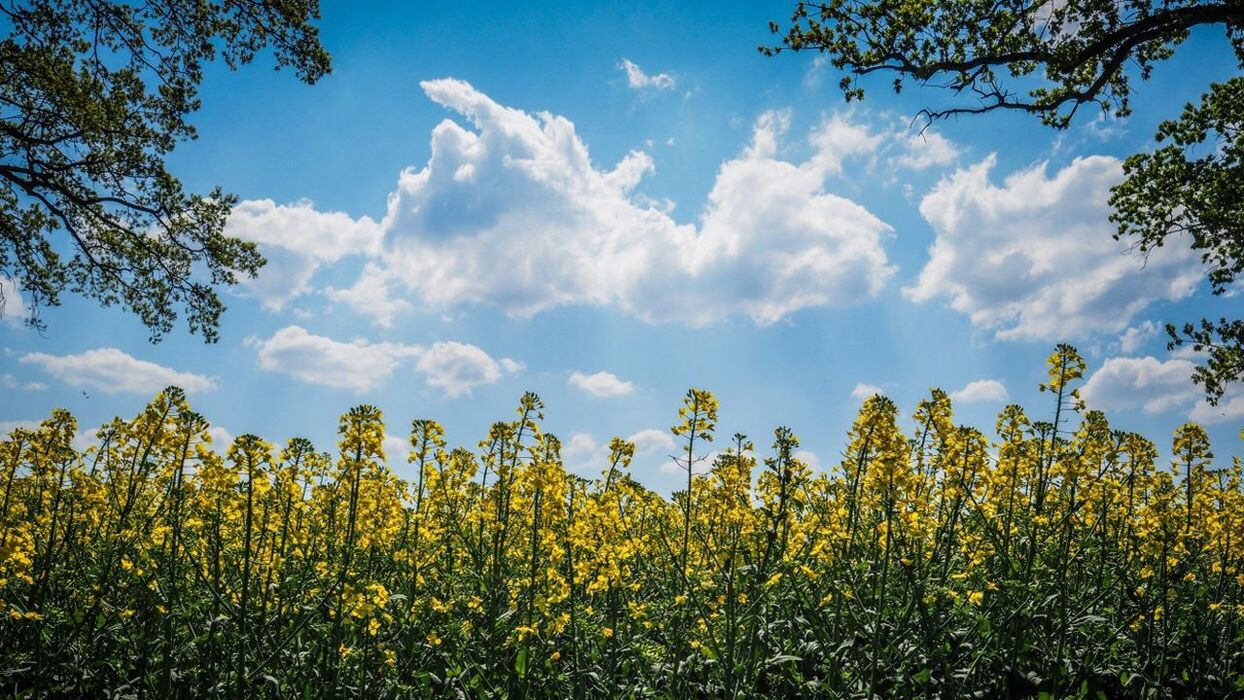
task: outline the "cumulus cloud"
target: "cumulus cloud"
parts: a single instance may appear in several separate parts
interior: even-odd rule
[[[809,139],[815,153],[810,162],[830,175],[842,175],[844,162],[849,158],[862,159],[869,170],[878,169],[892,178],[900,170],[922,171],[933,167],[950,165],[958,160],[961,151],[951,141],[932,129],[916,132],[905,119],[880,116],[861,117],[860,112],[833,113],[824,117],[819,125],[812,130]]]
[[[675,442],[670,431],[650,428],[639,431],[626,439],[635,444],[637,457],[665,453],[675,448]]]
[[[628,86],[633,89],[640,90],[651,88],[661,90],[672,90],[676,85],[676,78],[666,73],[660,73],[653,75],[646,74],[639,66],[627,59],[622,58],[617,67],[626,74]]]
[[[714,450],[704,454],[695,455],[692,467],[693,474],[698,475],[708,474],[711,470],[718,457],[723,453],[719,450]],[[684,475],[687,473],[685,455],[680,455],[675,459],[665,461],[659,469],[662,474],[680,474]]]
[[[84,452],[90,448],[99,446],[99,440],[98,436],[99,428],[91,428],[84,431],[80,430],[76,433],[71,443],[71,447],[79,452]]]
[[[1120,352],[1130,354],[1135,352],[1156,335],[1158,328],[1153,322],[1147,320],[1137,325],[1129,327],[1121,334],[1118,341]]]
[[[387,433],[383,439],[382,445],[386,458],[386,462],[391,468],[397,465],[408,464],[407,460],[409,455],[410,446],[408,441],[399,437]]]
[[[42,391],[47,389],[47,385],[41,382],[21,382],[13,375],[9,373],[0,374],[0,387],[12,390],[22,389],[28,391]]]
[[[818,455],[810,450],[798,450],[793,455],[793,457],[803,463],[811,469],[815,471],[822,471],[824,468]]]
[[[585,474],[593,470],[600,469],[608,458],[609,451],[607,445],[598,443],[589,433],[578,433],[571,436],[569,440],[563,444],[561,455],[565,465],[570,471],[581,474]]]
[[[632,382],[622,380],[615,375],[606,371],[602,371],[591,374],[585,374],[577,370],[569,376],[569,384],[586,393],[599,397],[609,397],[627,395],[635,391]]]
[[[655,165],[651,156],[634,150],[612,168],[598,168],[569,119],[547,113],[533,114],[500,105],[462,80],[444,79],[420,83],[429,98],[463,118],[470,129],[449,118],[432,129],[430,159],[423,168],[402,171],[382,221],[354,220],[353,249],[366,249],[381,240],[356,283],[346,289],[327,289],[327,295],[386,326],[409,307],[442,311],[461,305],[491,305],[513,316],[528,316],[563,305],[612,306],[648,322],[677,322],[700,326],[738,313],[764,326],[803,308],[859,303],[878,295],[894,272],[881,245],[892,229],[861,206],[826,190],[826,179],[841,170],[842,159],[858,153],[860,144],[842,140],[849,128],[831,120],[810,135],[811,157],[795,163],[777,155],[790,127],[786,113],[768,112],[756,121],[749,147],[722,164],[697,224],[680,224],[670,217],[667,206],[635,191]],[[289,240],[295,231],[267,232],[273,240]],[[298,220],[313,210],[299,204]],[[275,211],[267,202],[258,211]]]
[[[1090,407],[1104,410],[1133,408],[1140,405],[1146,413],[1160,413],[1195,400],[1201,391],[1191,380],[1194,364],[1182,359],[1159,360],[1151,356],[1137,358],[1119,357],[1109,358],[1090,376],[1081,390],[1081,396]]]
[[[384,342],[374,343],[361,339],[348,342],[340,342],[324,336],[314,335],[296,324],[279,329],[271,338],[261,341],[253,338],[249,341],[258,348],[259,366],[266,371],[284,374],[307,383],[362,392],[371,389],[390,376],[404,360],[420,356],[421,348],[414,345]]]
[[[958,159],[960,151],[952,142],[937,132],[927,129],[921,133],[908,133],[899,137],[898,141],[902,148],[896,160],[897,165],[911,170],[922,171],[931,167],[949,165]]]
[[[360,392],[371,390],[389,378],[404,362],[411,361],[416,370],[424,375],[427,383],[452,398],[467,395],[476,387],[495,382],[505,373],[517,371],[522,364],[508,358],[498,362],[477,346],[453,341],[439,341],[428,347],[400,343],[372,342],[362,339],[344,342],[310,333],[300,326],[292,325],[281,329],[265,341],[252,337],[248,342],[257,347],[260,367],[264,370],[288,375],[304,382]]]
[[[1122,178],[1119,160],[1100,156],[1079,158],[1050,177],[1045,163],[1009,175],[1000,187],[989,179],[996,160],[993,156],[944,178],[920,203],[920,212],[937,234],[917,282],[903,292],[917,303],[942,298],[979,328],[992,330],[998,339],[1053,339],[1123,331],[1134,316],[1157,300],[1178,300],[1191,295],[1204,274],[1196,255],[1180,241],[1156,250],[1143,262],[1112,237],[1116,227],[1108,221],[1109,188]]]
[[[1212,406],[1204,401],[1200,401],[1189,415],[1190,420],[1200,423],[1209,424],[1231,421],[1238,421],[1244,419],[1244,392],[1237,390],[1222,398],[1217,406]]]
[[[24,299],[15,281],[5,276],[0,276],[0,320],[9,325],[20,326],[24,321],[27,311]]]
[[[498,381],[505,371],[517,371],[518,364],[511,360],[506,365],[508,370],[477,346],[453,341],[440,341],[421,352],[415,368],[425,375],[428,384],[441,389],[449,398],[469,395],[474,388]]]
[[[235,438],[228,430],[220,426],[210,426],[207,430],[208,434],[211,439],[213,448],[222,453],[226,453]]]
[[[851,393],[852,397],[856,398],[862,401],[867,399],[875,395],[884,395],[884,391],[881,387],[865,383],[857,383]]]
[[[19,362],[38,366],[46,372],[66,384],[94,389],[107,394],[123,394],[152,395],[171,385],[179,386],[189,394],[211,391],[216,387],[215,380],[207,376],[179,371],[148,361],[138,359],[116,348],[100,348],[73,355],[54,355],[43,353],[28,353],[21,356]]]
[[[350,288],[340,289],[332,287],[325,288],[325,294],[331,299],[368,314],[372,317],[375,324],[383,328],[391,328],[396,315],[413,307],[403,298],[395,298],[392,294],[383,269],[375,263],[369,261],[358,279]]]
[[[578,473],[597,472],[606,465],[609,457],[609,448],[607,442],[599,442],[589,433],[576,433],[563,445],[562,452],[563,461],[568,468]],[[650,428],[636,432],[625,439],[635,445],[635,456],[639,458],[661,455],[665,456],[676,447],[670,431]]]
[[[809,141],[814,150],[809,165],[830,176],[842,174],[844,162],[849,158],[872,155],[889,142],[889,134],[876,131],[868,125],[845,114],[835,114],[827,117],[810,132]],[[779,135],[786,130],[790,112],[784,111],[774,114],[781,119]],[[764,147],[776,150],[778,144],[775,138],[765,135],[773,140]]]
[[[1081,391],[1081,396],[1090,407],[1108,410],[1140,408],[1147,413],[1154,414],[1175,411],[1188,411],[1188,418],[1196,422],[1209,424],[1244,418],[1244,392],[1234,388],[1214,407],[1203,400],[1203,390],[1191,381],[1195,365],[1186,359],[1176,357],[1163,361],[1150,356],[1140,357],[1110,357],[1089,377]]]
[[[952,401],[964,403],[981,402],[993,402],[998,403],[1005,402],[1009,399],[1009,395],[1005,387],[1000,381],[992,379],[984,379],[970,382],[962,388],[949,394]]]
[[[72,438],[70,444],[71,448],[79,452],[85,452],[88,448],[98,445],[98,428],[92,428],[85,430],[79,429]],[[36,430],[41,426],[41,421],[29,420],[6,420],[0,422],[0,440],[7,439],[15,429]]]
[[[40,424],[38,421],[28,420],[4,420],[0,422],[0,440],[8,438],[13,431],[18,429],[33,430],[37,429]]]
[[[355,219],[341,212],[319,212],[308,199],[286,205],[279,205],[269,199],[243,201],[234,208],[226,226],[226,233],[231,236],[257,243],[268,262],[256,279],[243,279],[243,283],[268,309],[279,310],[293,298],[311,291],[311,280],[321,266],[333,263],[347,256],[377,252],[382,233],[380,226],[367,216]]]

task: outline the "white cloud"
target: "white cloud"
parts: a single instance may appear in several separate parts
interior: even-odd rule
[[[422,349],[417,346],[384,342],[374,343],[359,339],[347,343],[312,334],[299,326],[293,325],[279,330],[268,340],[250,339],[257,346],[260,367],[267,371],[285,374],[307,383],[362,392],[371,389],[392,375],[402,361],[419,355]]]
[[[84,431],[79,429],[75,434],[70,443],[71,448],[79,452],[83,452],[87,449],[98,444],[97,434],[99,428],[92,428]],[[8,439],[13,431],[19,428],[30,430],[36,430],[41,426],[41,421],[27,420],[8,420],[0,422],[0,441]]]
[[[1140,407],[1147,413],[1153,414],[1188,410],[1187,419],[1200,423],[1211,424],[1244,418],[1244,392],[1237,388],[1230,389],[1217,406],[1211,406],[1204,400],[1203,389],[1191,381],[1195,365],[1187,359],[1176,357],[1163,361],[1150,356],[1136,358],[1116,357],[1107,359],[1102,366],[1089,377],[1081,391],[1081,395],[1090,407],[1108,410]]]
[[[71,385],[91,388],[107,394],[125,393],[129,394],[152,395],[171,385],[179,386],[188,394],[215,390],[215,380],[206,376],[174,370],[152,362],[137,359],[116,348],[100,348],[73,355],[56,356],[44,353],[28,353],[21,356],[18,362],[36,365],[61,381]]]
[[[609,397],[627,395],[635,391],[632,382],[622,380],[615,375],[606,371],[601,371],[589,375],[576,370],[569,376],[569,384],[584,392],[597,397]]]
[[[0,276],[0,320],[9,325],[16,326],[21,326],[25,320],[27,312],[26,304],[15,281],[8,277]]]
[[[474,388],[496,382],[506,370],[483,350],[476,346],[453,341],[441,341],[435,343],[420,355],[416,368],[425,375],[428,384],[442,389],[448,397],[468,396]],[[516,368],[512,360],[507,366]]]
[[[812,60],[803,78],[803,83],[806,88],[813,89],[819,87],[824,74],[830,64],[829,56],[822,54],[818,54]]]
[[[360,338],[347,343],[312,334],[298,325],[281,328],[268,340],[248,339],[258,350],[260,367],[264,370],[288,375],[304,382],[361,392],[373,389],[393,374],[404,361],[413,361],[415,369],[424,375],[428,385],[441,389],[448,397],[468,396],[473,388],[498,381],[504,373],[518,371],[522,364],[512,360],[502,365],[477,346],[453,341],[439,341],[426,348],[418,345],[368,341]]]
[[[1170,357],[1176,359],[1181,359],[1199,362],[1203,362],[1208,356],[1208,352],[1204,351],[1197,351],[1193,345],[1189,344],[1185,344],[1178,347],[1174,350],[1170,352]]]
[[[99,445],[99,441],[98,436],[99,428],[91,428],[84,431],[80,430],[76,433],[71,443],[71,447],[78,452],[84,452],[88,449]]]
[[[1196,255],[1178,240],[1153,252],[1144,264],[1111,236],[1117,230],[1108,220],[1109,188],[1121,179],[1121,165],[1115,158],[1099,156],[1078,158],[1050,178],[1045,163],[1009,175],[1000,188],[988,178],[996,159],[993,155],[944,179],[921,201],[920,210],[937,235],[916,284],[903,291],[917,303],[945,297],[951,308],[968,315],[975,327],[993,330],[998,339],[1052,339],[1122,331],[1135,315],[1157,300],[1177,300],[1192,294],[1204,273]]]
[[[368,262],[357,281],[350,288],[340,289],[330,287],[325,289],[325,295],[331,299],[371,315],[377,325],[383,328],[391,328],[396,315],[412,308],[409,302],[401,298],[393,298],[383,269],[373,262]]]
[[[9,373],[0,375],[0,387],[12,390],[22,389],[26,391],[43,391],[47,389],[47,385],[41,382],[30,382],[22,383],[13,375]]]
[[[31,420],[5,420],[0,422],[0,440],[7,440],[10,435],[13,431],[18,429],[35,430],[39,427],[40,422]]]
[[[327,290],[328,295],[385,325],[409,307],[442,312],[459,305],[488,304],[518,317],[565,305],[612,306],[646,321],[702,325],[740,314],[764,326],[804,308],[858,303],[878,295],[894,272],[881,245],[892,230],[860,205],[824,190],[827,177],[841,170],[841,159],[860,152],[859,143],[843,142],[844,124],[816,129],[810,137],[813,155],[805,162],[791,162],[776,155],[790,123],[784,113],[769,112],[757,120],[749,148],[722,164],[697,224],[679,224],[670,217],[667,205],[634,191],[655,165],[649,154],[634,150],[612,169],[598,169],[570,120],[546,113],[535,115],[500,105],[461,80],[445,79],[420,83],[430,99],[467,119],[473,130],[446,118],[432,132],[431,157],[423,168],[403,171],[379,227],[383,241],[353,287]],[[351,238],[370,246],[371,220],[361,219],[354,223],[369,234]],[[269,232],[276,241],[293,238],[297,231]]]
[[[235,439],[233,435],[226,429],[220,426],[210,426],[207,430],[208,434],[211,439],[213,448],[222,454],[226,452]]]
[[[599,442],[589,433],[576,433],[563,445],[562,452],[563,461],[570,470],[580,474],[597,473],[607,464],[609,457],[609,444]],[[659,455],[665,458],[675,447],[674,440],[669,431],[650,428],[636,432],[625,439],[635,445],[635,457],[641,458]],[[673,462],[661,466],[663,472],[674,468]],[[702,467],[697,466],[697,474]]]
[[[409,441],[387,433],[383,439],[382,445],[386,458],[386,463],[392,468],[407,464],[410,448]]]
[[[1212,406],[1203,400],[1197,403],[1189,416],[1190,420],[1200,423],[1209,424],[1231,421],[1238,421],[1244,418],[1244,392],[1236,390],[1220,399],[1218,406]]]
[[[857,383],[851,393],[852,397],[862,400],[865,400],[875,395],[884,395],[884,391],[881,387],[864,383]]]
[[[810,450],[799,450],[794,453],[793,457],[803,463],[811,469],[815,471],[822,471],[824,468],[818,455]]]
[[[1201,391],[1191,380],[1194,364],[1183,359],[1159,360],[1151,356],[1137,358],[1119,357],[1109,358],[1090,376],[1081,390],[1081,396],[1090,407],[1104,410],[1125,409],[1141,406],[1146,413],[1161,413],[1194,401]]]
[[[675,448],[674,438],[668,430],[663,430],[650,428],[639,431],[626,439],[635,444],[637,456],[645,456],[669,452]]]
[[[902,152],[897,159],[897,164],[908,169],[920,171],[936,166],[944,166],[955,162],[960,154],[959,149],[951,142],[940,134],[927,128],[923,133],[909,133],[900,138]]]
[[[844,161],[849,158],[864,159],[870,171],[880,165],[884,173],[893,177],[901,169],[921,171],[937,166],[947,166],[958,160],[961,152],[951,141],[932,129],[919,132],[912,129],[908,120],[883,116],[871,116],[855,111],[826,115],[808,137],[815,153],[810,161],[829,175],[842,175]]]
[[[1133,353],[1140,349],[1145,343],[1156,335],[1158,328],[1153,322],[1147,320],[1135,326],[1128,327],[1119,337],[1119,348],[1122,353],[1127,354]]]
[[[952,401],[964,403],[981,402],[1004,402],[1009,399],[1009,395],[1005,387],[1000,381],[992,379],[984,379],[971,382],[959,390],[951,392],[950,397]]]
[[[609,450],[607,445],[599,444],[589,433],[576,433],[563,445],[561,454],[563,462],[570,471],[583,475],[600,469],[606,462],[609,456]]]
[[[627,82],[629,87],[636,90],[651,88],[662,90],[672,90],[676,85],[676,78],[666,73],[660,73],[653,75],[648,75],[637,65],[631,61],[624,58],[618,63],[618,68],[624,71],[627,77]]]
[[[889,134],[874,131],[869,125],[852,119],[844,114],[835,114],[825,118],[810,134],[809,142],[814,148],[813,158],[809,163],[819,171],[829,175],[841,175],[844,163],[848,158],[871,155],[888,142]],[[779,136],[787,129],[788,113],[783,111],[780,115],[782,120],[781,131],[773,136]],[[775,137],[774,142],[766,146],[776,150],[777,145]]]
[[[696,476],[709,473],[715,461],[721,454],[721,450],[714,450],[707,453],[694,455],[693,472]],[[660,472],[667,474],[679,474],[683,475],[687,473],[684,453],[677,456],[677,460],[667,460],[660,466]]]
[[[293,204],[279,205],[268,199],[243,201],[234,208],[226,226],[226,234],[259,244],[268,263],[254,280],[243,279],[243,284],[271,310],[280,310],[291,299],[311,291],[311,280],[321,265],[333,263],[346,256],[377,252],[382,233],[378,224],[366,216],[356,220],[342,212],[318,212],[311,201],[303,200]]]

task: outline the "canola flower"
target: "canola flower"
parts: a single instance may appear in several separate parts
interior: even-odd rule
[[[630,476],[636,446],[616,437],[594,480],[565,471],[557,438],[543,430],[543,401],[526,393],[512,419],[495,423],[475,447],[455,447],[433,419],[412,421],[406,455],[384,454],[384,417],[374,406],[358,406],[342,416],[334,454],[297,437],[281,445],[242,435],[222,454],[212,448],[208,420],[192,411],[180,389],[168,388],[131,421],[117,419],[99,429],[98,446],[76,450],[74,417],[58,409],[36,429],[15,429],[0,445],[0,690],[13,696],[443,697],[959,696],[1210,697],[1244,693],[1244,506],[1240,457],[1217,458],[1203,429],[1191,423],[1175,431],[1167,466],[1147,438],[1115,429],[1078,397],[1085,362],[1067,345],[1050,356],[1041,420],[1014,404],[1001,410],[991,435],[956,423],[949,395],[934,389],[906,420],[896,403],[876,395],[862,405],[837,466],[816,472],[798,458],[798,436],[779,427],[763,451],[741,433],[717,442],[717,399],[702,388],[688,391],[673,429],[687,481],[670,499],[651,491]],[[399,479],[389,466],[403,460],[412,479]]]

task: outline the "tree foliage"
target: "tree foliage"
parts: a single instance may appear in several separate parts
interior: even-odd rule
[[[930,119],[1002,109],[1038,113],[1046,124],[1065,129],[1081,106],[1095,103],[1108,113],[1123,117],[1130,113],[1131,77],[1127,70],[1129,63],[1139,68],[1139,75],[1147,80],[1154,64],[1170,57],[1195,26],[1223,24],[1239,59],[1244,62],[1244,7],[1237,2],[1198,2],[1194,0],[1160,3],[1143,0],[1092,0],[1080,3],[1040,2],[1017,0],[920,2],[916,0],[832,0],[826,3],[799,2],[779,47],[760,47],[769,56],[786,49],[819,51],[827,55],[831,64],[850,73],[840,84],[849,100],[865,96],[857,77],[876,72],[895,73],[894,90],[899,91],[907,80],[944,87],[957,95],[975,97],[977,102],[924,112]],[[783,33],[778,23],[771,23],[772,32]]]
[[[1091,0],[1075,3],[1017,0],[919,2],[915,0],[833,0],[823,3],[799,2],[786,29],[773,22],[770,29],[783,37],[781,46],[759,48],[768,56],[785,50],[821,52],[832,65],[848,73],[839,83],[848,101],[864,98],[859,77],[878,72],[894,74],[893,89],[899,92],[907,82],[944,88],[951,96],[950,105],[923,109],[925,123],[956,115],[1011,110],[1034,114],[1051,127],[1065,129],[1083,105],[1097,106],[1105,115],[1128,116],[1134,78],[1148,79],[1156,64],[1171,57],[1195,27],[1220,27],[1244,69],[1244,4],[1237,0],[1153,2],[1145,0]],[[1124,164],[1125,179],[1111,191],[1116,238],[1129,240],[1142,256],[1163,245],[1171,235],[1200,252],[1215,294],[1229,293],[1244,264],[1244,171],[1244,77],[1211,86],[1199,105],[1187,105],[1179,119],[1162,123],[1155,138],[1162,146],[1156,152],[1131,156]],[[1209,355],[1194,377],[1215,405],[1229,384],[1244,380],[1244,323],[1224,319],[1183,326],[1167,325],[1171,348],[1187,343]]]
[[[1153,152],[1133,155],[1124,162],[1125,180],[1112,191],[1113,219],[1119,226],[1116,238],[1128,238],[1143,255],[1163,245],[1171,234],[1191,241],[1192,248],[1200,252],[1215,294],[1233,294],[1244,265],[1244,78],[1235,78],[1221,84],[1213,84],[1199,105],[1188,104],[1179,118],[1161,123],[1155,138],[1162,146]],[[1216,322],[1206,319],[1197,324],[1187,323],[1181,329],[1167,323],[1171,349],[1186,344],[1207,355],[1207,362],[1195,370],[1194,380],[1203,385],[1209,402],[1217,404],[1230,382],[1244,377],[1244,321],[1223,318]]]
[[[198,91],[206,64],[221,60],[233,70],[269,50],[278,68],[290,67],[303,82],[314,83],[330,70],[330,59],[317,38],[318,0],[156,0],[140,3],[103,0],[5,0],[0,7],[7,33],[0,44],[0,276],[15,280],[28,306],[28,322],[39,327],[38,309],[59,303],[63,292],[85,295],[106,306],[118,304],[137,315],[157,341],[184,310],[189,329],[214,342],[223,306],[215,288],[236,284],[241,274],[253,277],[265,262],[254,245],[223,235],[224,225],[236,198],[218,188],[206,194],[188,193],[164,163],[178,143],[197,136],[187,117],[200,107]]]

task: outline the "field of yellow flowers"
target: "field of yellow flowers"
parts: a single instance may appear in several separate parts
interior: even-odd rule
[[[993,438],[954,423],[948,395],[936,390],[914,410],[914,434],[901,432],[895,403],[878,395],[864,402],[837,468],[816,474],[795,457],[799,440],[783,427],[764,451],[743,435],[718,435],[713,394],[691,389],[673,427],[689,481],[670,500],[644,488],[627,474],[634,446],[616,438],[598,479],[584,480],[564,470],[556,437],[541,430],[543,404],[533,393],[522,397],[515,420],[496,423],[476,449],[449,448],[442,428],[431,419],[412,422],[408,455],[384,455],[382,415],[362,405],[341,417],[336,454],[320,452],[302,438],[278,447],[252,435],[239,436],[223,458],[209,447],[208,424],[173,387],[158,395],[139,416],[103,426],[96,448],[74,451],[75,419],[59,410],[35,430],[15,430],[0,446],[0,687],[3,696],[462,697],[1003,697],[1218,697],[1244,694],[1244,510],[1240,458],[1215,463],[1204,431],[1192,423],[1176,430],[1170,465],[1158,465],[1155,445],[1140,435],[1113,430],[1102,413],[1084,409],[1075,389],[1085,365],[1073,348],[1061,345],[1050,358],[1042,421],[1011,405],[999,414]],[[413,481],[396,479],[385,460],[409,459]]]

